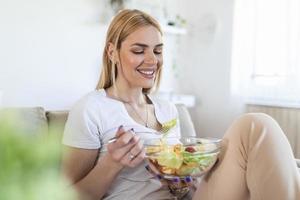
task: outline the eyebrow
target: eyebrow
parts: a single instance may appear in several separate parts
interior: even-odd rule
[[[130,46],[136,46],[145,47],[149,47],[149,45],[141,43],[135,43]],[[163,43],[158,44],[154,46],[156,47],[160,47],[163,46]]]

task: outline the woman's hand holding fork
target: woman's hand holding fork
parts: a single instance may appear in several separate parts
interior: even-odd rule
[[[145,156],[145,151],[143,147],[143,144],[139,136],[135,134],[133,129],[131,129],[127,131],[124,130],[123,126],[120,126],[117,131],[115,136],[116,140],[107,144],[107,152],[106,156],[108,156],[112,162],[113,162],[118,165],[122,168],[126,166],[129,167],[134,167],[138,165],[144,160]]]

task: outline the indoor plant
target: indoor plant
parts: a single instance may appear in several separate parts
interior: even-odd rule
[[[0,117],[0,186],[0,199],[27,200],[51,200],[61,200],[76,199],[75,192],[71,191],[71,189],[67,187],[67,182],[61,177],[59,167],[61,152],[61,147],[59,139],[56,134],[51,134],[47,135],[42,133],[37,136],[26,132],[26,130],[16,129],[14,125],[19,121],[14,117]]]

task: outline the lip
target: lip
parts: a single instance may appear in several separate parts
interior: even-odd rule
[[[142,68],[135,70],[143,77],[147,79],[153,79],[155,77],[156,69],[154,68],[149,68],[145,69]]]

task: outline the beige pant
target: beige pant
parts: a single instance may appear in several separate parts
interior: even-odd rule
[[[196,200],[245,200],[249,199],[254,200],[300,200],[300,174],[296,166],[292,151],[287,139],[278,124],[270,117],[264,114],[246,114],[237,119],[228,130],[224,137],[222,153],[218,162],[211,172],[204,177],[198,187],[193,199]]]

